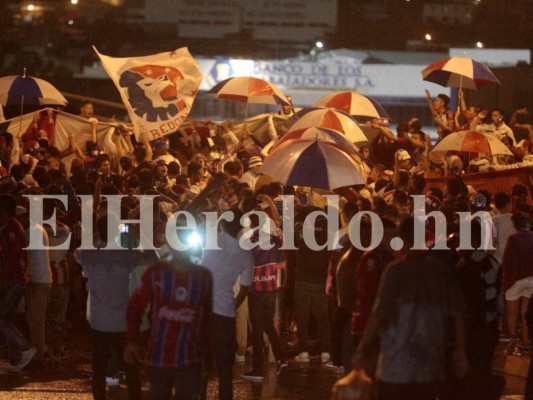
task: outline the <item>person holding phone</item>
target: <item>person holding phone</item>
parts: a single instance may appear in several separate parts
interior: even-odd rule
[[[496,108],[490,112],[490,122],[485,124],[480,124],[476,120],[472,125],[472,129],[476,131],[493,135],[497,138],[501,140],[506,136],[510,138],[513,142],[513,146],[516,147],[517,145],[515,137],[513,131],[510,127],[505,124],[503,110]],[[482,111],[480,114],[487,114]]]

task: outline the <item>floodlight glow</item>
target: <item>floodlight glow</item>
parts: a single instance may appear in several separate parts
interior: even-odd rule
[[[193,247],[200,245],[201,245],[202,241],[200,236],[199,236],[197,232],[192,232],[186,239],[188,244]]]

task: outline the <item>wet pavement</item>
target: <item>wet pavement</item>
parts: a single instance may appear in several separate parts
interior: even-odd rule
[[[70,337],[67,346],[70,356],[59,366],[46,365],[42,366],[31,365],[19,374],[0,375],[0,400],[92,400],[90,389],[90,358],[89,345],[82,333]],[[290,362],[288,367],[278,376],[276,376],[275,364],[271,364],[262,384],[253,384],[240,378],[241,373],[248,370],[252,355],[247,355],[247,364],[237,363],[234,372],[234,392],[236,400],[246,399],[269,400],[316,400],[329,399],[331,387],[340,376],[338,370],[321,365],[318,359],[312,359],[308,365]],[[499,348],[495,362],[495,371],[504,375],[506,379],[505,400],[522,400],[525,382],[524,371],[526,372],[530,357],[503,357]],[[127,400],[125,384],[108,390],[108,400]],[[211,379],[208,386],[208,400],[217,399],[217,379]],[[146,383],[143,388],[145,400],[149,398]]]

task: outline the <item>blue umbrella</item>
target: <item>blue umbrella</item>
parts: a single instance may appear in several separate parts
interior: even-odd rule
[[[0,102],[2,105],[9,106],[37,105],[46,104],[67,105],[67,101],[63,95],[51,84],[44,80],[26,75],[26,69],[22,75],[16,76],[8,76],[0,78]]]

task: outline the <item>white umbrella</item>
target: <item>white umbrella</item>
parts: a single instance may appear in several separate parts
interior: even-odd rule
[[[512,153],[505,145],[502,141],[492,135],[473,131],[462,131],[449,134],[443,139],[433,148],[432,152],[437,153],[441,153],[449,155],[458,154],[466,154],[476,156],[480,154],[493,155],[512,155]]]
[[[340,146],[327,142],[316,140],[299,139],[282,144],[275,152],[266,157],[261,168],[260,172],[276,179],[286,186],[297,185],[332,190],[338,188],[366,183],[366,177],[362,170],[361,162],[349,154]]]

